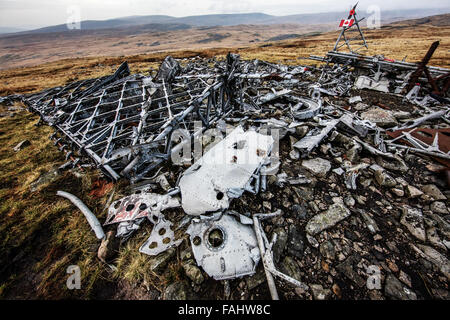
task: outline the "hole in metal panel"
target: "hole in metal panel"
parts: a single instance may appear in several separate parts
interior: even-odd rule
[[[224,235],[222,231],[222,230],[216,228],[210,231],[207,239],[212,248],[216,248],[222,245],[224,240]]]

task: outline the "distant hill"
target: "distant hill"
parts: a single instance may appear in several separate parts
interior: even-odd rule
[[[181,17],[173,17],[165,15],[132,16],[106,20],[87,20],[81,22],[81,30],[97,30],[104,29],[125,28],[148,25],[161,25],[157,30],[171,29],[175,25],[185,25],[199,27],[247,25],[251,24],[256,25],[260,24],[264,25],[277,24],[302,24],[300,25],[334,23],[345,17],[348,13],[347,11],[335,12],[308,14],[299,14],[283,16],[275,16],[262,13],[226,14],[216,14]],[[450,7],[443,9],[419,9],[381,11],[381,18],[384,23],[388,23],[401,20],[421,18],[432,15],[446,13],[450,13]],[[23,32],[22,33],[74,32],[74,30],[68,30],[66,24],[61,24]],[[360,18],[369,16],[363,9],[359,13]]]
[[[391,24],[394,25],[404,25],[411,26],[428,24],[429,25],[442,27],[440,26],[450,26],[450,14],[446,13],[448,14],[435,15],[433,16],[416,19],[405,20]]]
[[[15,33],[23,31],[27,30],[22,28],[6,27],[1,27],[0,25],[0,34],[11,33]]]

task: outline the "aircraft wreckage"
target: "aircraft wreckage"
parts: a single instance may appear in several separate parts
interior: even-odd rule
[[[166,187],[167,194],[157,194],[140,187],[137,192],[111,203],[104,226],[117,225],[116,236],[125,241],[148,220],[154,225],[151,234],[138,250],[144,254],[157,255],[182,241],[176,238],[172,222],[164,216],[164,210],[181,207],[187,217],[177,230],[186,226],[195,259],[208,275],[219,281],[254,274],[256,266],[262,261],[272,297],[278,299],[274,276],[302,288],[309,288],[305,284],[277,270],[274,263],[272,247],[276,239],[268,239],[261,224],[262,220],[278,216],[283,212],[243,214],[229,209],[231,201],[247,192],[254,194],[267,189],[267,176],[276,174],[280,165],[278,158],[278,140],[307,121],[316,121],[316,128],[308,131],[303,138],[293,144],[290,159],[305,158],[326,139],[332,139],[339,133],[353,137],[353,146],[393,162],[402,163],[401,153],[406,151],[430,156],[450,168],[448,137],[438,130],[427,129],[432,138],[426,139],[416,131],[421,124],[439,119],[449,123],[449,102],[450,70],[426,66],[437,45],[433,45],[421,63],[415,64],[387,59],[381,56],[369,57],[360,55],[350,48],[350,53],[338,52],[338,43],[351,26],[345,26],[335,48],[324,57],[309,57],[327,64],[321,67],[290,66],[259,61],[241,61],[237,54],[228,54],[225,61],[197,58],[177,60],[169,56],[163,61],[156,75],[131,74],[125,61],[112,76],[74,82],[30,95],[2,97],[2,103],[20,99],[44,122],[56,128],[52,138],[59,149],[65,153],[67,161],[60,170],[94,165],[113,181],[124,178],[136,183],[157,176],[164,181],[165,176],[159,174],[162,164],[169,162],[185,150],[191,156],[191,147],[209,128],[228,134],[195,159],[194,163],[180,175],[175,188]],[[325,102],[324,96],[348,96],[352,88],[380,91],[401,97],[421,107],[421,116],[387,131],[374,120],[364,119],[342,107]],[[98,238],[103,239],[105,235],[95,215],[77,198],[65,192],[57,192],[71,201],[84,213]],[[365,167],[335,168],[337,174],[344,175],[348,189],[356,189],[356,178]],[[278,173],[279,183],[297,183]],[[278,109],[278,117],[266,118],[265,114]],[[362,101],[360,97],[350,97],[351,103]]]

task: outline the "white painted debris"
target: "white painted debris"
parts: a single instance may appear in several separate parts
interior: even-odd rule
[[[182,203],[182,207],[187,214],[194,215],[199,215],[208,212],[214,212],[228,208],[230,199],[241,196],[245,190],[252,190],[251,183],[262,166],[268,158],[272,148],[274,140],[271,136],[262,135],[252,130],[245,133],[241,126],[233,131],[223,140],[218,143],[212,148],[200,159],[184,173],[179,183],[179,187],[181,191]]]

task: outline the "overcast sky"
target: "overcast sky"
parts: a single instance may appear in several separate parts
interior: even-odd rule
[[[178,17],[183,16],[222,13],[239,13],[260,12],[275,15],[281,15],[335,11],[345,11],[358,0],[193,0],[189,1],[185,0],[52,0],[0,0],[0,27],[39,27],[66,23],[73,11],[69,11],[72,5],[79,9],[82,20],[99,20],[134,15],[151,15],[156,14],[169,15]],[[450,7],[449,0],[378,0],[372,1],[360,0],[359,8],[364,9],[371,5],[379,5],[382,10],[397,9],[435,8]]]

